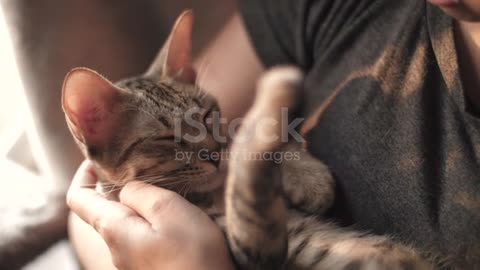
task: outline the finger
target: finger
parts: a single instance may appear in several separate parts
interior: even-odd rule
[[[90,189],[94,190],[96,186],[97,178],[92,165],[90,161],[86,160],[85,159],[79,167],[73,178],[72,182],[68,190],[66,198],[67,199],[67,203],[70,207],[72,195],[79,191],[83,189]]]
[[[149,229],[150,225],[145,220],[138,216],[136,212],[130,208],[118,202],[110,201],[98,193],[93,189],[91,184],[96,182],[96,177],[90,163],[84,162],[80,167],[75,176],[67,196],[67,202],[72,211],[76,213],[79,217],[94,228],[102,236],[109,246],[118,242],[127,241],[126,237],[128,234],[126,230],[131,226],[122,226],[127,222],[132,222]]]
[[[119,197],[121,203],[133,209],[153,225],[164,215],[168,215],[175,212],[176,214],[178,209],[184,213],[191,210],[198,211],[197,209],[182,197],[175,192],[137,181],[133,181],[128,183],[122,190]]]
[[[95,188],[96,182],[97,182],[97,178],[95,172],[94,172],[92,163],[88,160],[86,160],[82,162],[82,163],[79,167],[72,181],[71,188],[86,188],[90,187]]]

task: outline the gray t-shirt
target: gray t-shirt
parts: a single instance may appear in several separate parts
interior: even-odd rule
[[[480,178],[479,162],[480,146],[480,120],[469,112],[460,77],[454,40],[453,21],[439,9],[422,0],[244,0],[240,3],[245,24],[258,55],[266,67],[281,64],[295,64],[305,70],[304,115],[309,116],[318,111],[321,105],[331,101],[316,125],[308,134],[309,150],[331,167],[338,181],[338,196],[333,212],[336,218],[346,225],[352,224],[379,233],[390,233],[407,242],[411,242],[420,247],[447,254],[464,269],[472,269],[474,265],[480,268]]]

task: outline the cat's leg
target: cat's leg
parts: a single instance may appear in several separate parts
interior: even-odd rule
[[[284,192],[289,203],[295,208],[308,213],[315,214],[322,214],[332,206],[334,200],[335,190],[335,181],[328,167],[322,162],[311,155],[306,149],[304,143],[292,142],[282,148],[285,157],[293,157],[288,159],[284,159],[281,165],[281,174]]]
[[[234,258],[238,266],[242,269],[278,270],[282,268],[285,262],[287,253],[287,231],[286,226],[287,212],[286,205],[282,193],[282,186],[278,167],[270,158],[283,144],[281,137],[281,108],[291,108],[296,105],[299,92],[296,88],[301,81],[302,75],[298,70],[291,68],[278,68],[267,73],[261,81],[258,88],[258,92],[254,105],[247,115],[234,141],[232,146],[226,192],[226,228],[229,244]]]

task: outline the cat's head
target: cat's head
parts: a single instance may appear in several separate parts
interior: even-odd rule
[[[191,63],[191,46],[192,12],[185,12],[178,19],[167,42],[152,66],[144,76],[124,80],[114,84],[94,71],[84,68],[75,69],[67,75],[64,83],[62,102],[68,125],[83,154],[89,159],[93,161],[100,179],[108,183],[120,186],[133,179],[147,181],[151,183],[178,191],[186,187],[193,191],[203,191],[215,188],[222,183],[217,183],[218,178],[212,177],[218,170],[218,161],[211,159],[209,153],[220,151],[224,145],[215,134],[219,129],[219,109],[214,98],[202,91],[195,85],[196,75]]]

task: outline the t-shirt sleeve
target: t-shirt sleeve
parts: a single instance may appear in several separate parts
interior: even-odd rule
[[[245,26],[259,58],[267,68],[278,64],[294,64],[306,70],[310,68],[315,59],[322,56],[334,42],[336,37],[349,30],[350,26],[355,23],[356,19],[361,16],[371,3],[371,0],[282,0],[240,0],[240,8]]]

